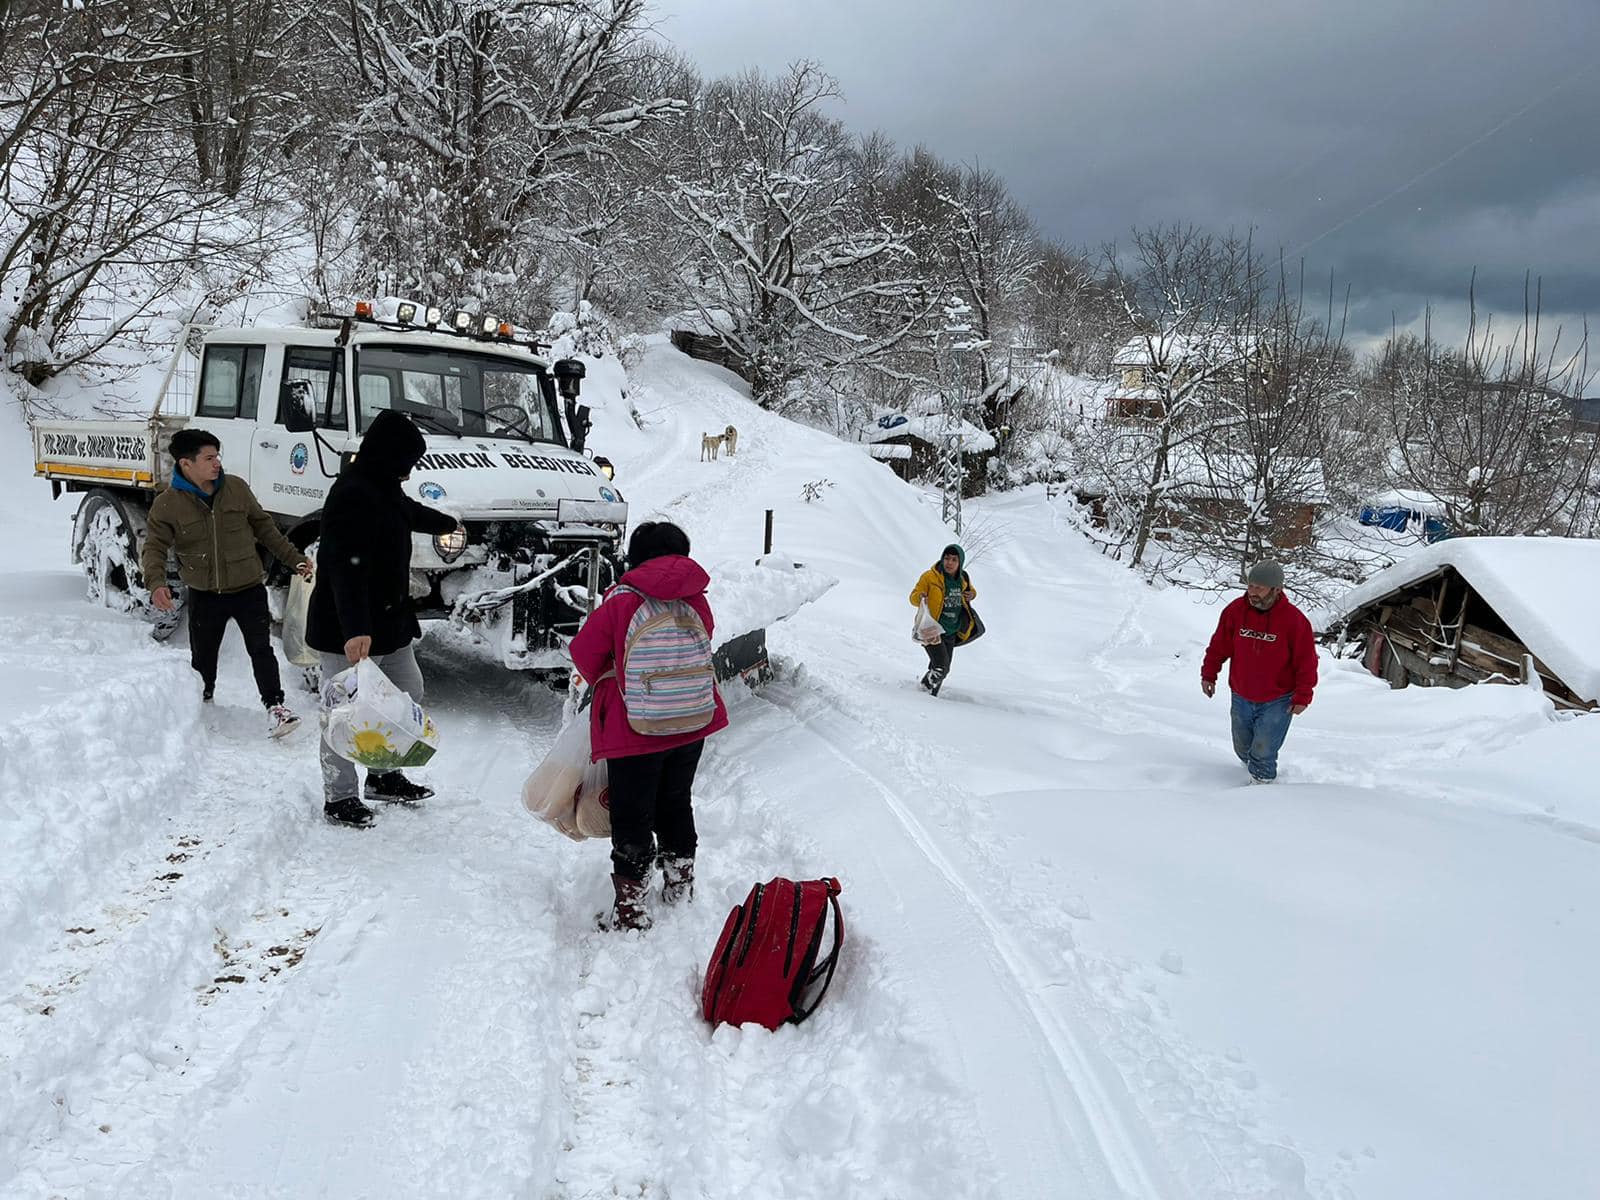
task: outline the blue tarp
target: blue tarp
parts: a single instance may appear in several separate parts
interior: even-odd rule
[[[1367,505],[1362,507],[1359,514],[1360,524],[1403,532],[1414,525],[1420,526],[1424,540],[1431,544],[1450,537],[1448,526],[1440,517],[1426,515],[1414,509],[1393,506],[1381,507]]]

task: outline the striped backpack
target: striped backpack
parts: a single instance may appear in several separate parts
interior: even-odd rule
[[[618,587],[639,597],[641,603],[628,624],[620,673],[619,684],[630,726],[636,732],[648,735],[671,735],[703,729],[715,716],[715,679],[710,638],[699,615],[687,602],[679,599],[661,600],[622,584]]]

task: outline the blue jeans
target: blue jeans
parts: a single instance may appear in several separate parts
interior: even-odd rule
[[[1255,779],[1273,780],[1277,773],[1277,757],[1291,723],[1292,694],[1272,701],[1260,703],[1248,701],[1234,692],[1231,697],[1231,719],[1233,746],[1236,754]]]

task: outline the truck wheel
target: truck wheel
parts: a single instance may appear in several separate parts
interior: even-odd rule
[[[104,492],[91,492],[79,508],[74,527],[73,559],[85,568],[89,598],[117,611],[133,611],[148,607],[148,594],[143,585],[139,565],[138,529],[114,497]]]

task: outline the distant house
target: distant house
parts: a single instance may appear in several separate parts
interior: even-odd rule
[[[1231,332],[1200,330],[1188,332],[1154,332],[1136,335],[1123,344],[1113,356],[1112,366],[1117,378],[1106,406],[1106,420],[1114,422],[1159,421],[1164,415],[1165,397],[1189,382],[1199,371],[1226,371],[1241,363],[1250,353]]]
[[[1589,539],[1509,537],[1505,538],[1456,538],[1440,542],[1371,577],[1314,618],[1325,639],[1358,644],[1365,668],[1400,688],[1410,684],[1456,687],[1483,681],[1538,682],[1560,708],[1592,710],[1600,704],[1600,622],[1595,619],[1594,591],[1600,576],[1600,541]]]
[[[1167,541],[1174,530],[1207,530],[1219,522],[1244,524],[1257,505],[1252,490],[1253,462],[1236,455],[1203,455],[1191,451],[1176,453],[1171,461],[1156,514],[1155,538]],[[1266,506],[1267,541],[1277,549],[1291,549],[1309,544],[1316,522],[1330,502],[1321,459],[1281,456],[1275,462],[1277,498]],[[1127,500],[1145,495],[1147,462],[1144,458],[1130,458],[1130,467],[1117,479],[1091,473],[1078,478],[1074,490],[1077,501],[1089,507],[1093,523],[1104,528],[1109,524],[1108,503],[1113,496]]]
[[[883,408],[875,411],[872,420],[858,431],[858,439],[873,457],[886,462],[898,477],[906,480],[925,479],[935,474],[946,430],[946,418],[940,410],[938,397],[931,397],[913,403],[907,411]],[[957,418],[956,429],[963,453],[966,476],[964,494],[970,497],[981,493],[987,476],[987,464],[998,446],[994,436],[968,421]]]

